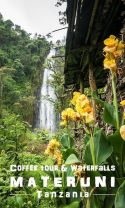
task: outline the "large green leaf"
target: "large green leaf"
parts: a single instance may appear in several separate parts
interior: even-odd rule
[[[88,144],[87,142],[85,149],[85,153],[84,154],[86,155],[83,155],[85,160],[85,163],[91,165],[93,164],[92,159],[91,153],[90,150],[90,143],[88,140]]]
[[[117,130],[114,134],[107,137],[108,141],[110,142],[113,147],[114,152],[120,154],[121,154],[121,152],[124,142],[120,135],[120,132],[118,131]]]
[[[66,160],[71,154],[75,154],[77,157],[78,153],[73,149],[68,149],[68,148],[62,151],[62,152],[64,160]]]
[[[80,163],[80,162],[76,155],[75,154],[71,154],[67,159],[65,163],[65,164],[70,165],[71,164]]]
[[[113,106],[110,104],[105,102],[104,107],[103,117],[105,122],[112,125],[116,127],[116,118],[114,106]]]
[[[81,206],[79,204],[81,203],[78,201],[74,201],[76,202],[72,202],[72,203],[68,205],[63,207],[64,208],[79,208]]]
[[[112,154],[113,150],[113,148],[109,142],[107,141],[105,133],[104,134],[103,130],[100,130],[96,131],[93,137],[94,146],[94,150],[95,158],[96,165],[99,165],[106,161],[107,158]],[[92,164],[92,158],[90,148],[90,140],[89,140],[86,146],[85,153],[85,160],[87,164]]]
[[[103,116],[105,122],[116,127],[116,116],[114,106],[104,101],[103,101],[96,96],[97,97],[94,96],[95,99],[97,103],[99,103],[102,107],[103,109],[104,107]]]
[[[115,202],[115,208],[125,208],[125,181],[124,181],[119,188],[116,195]]]
[[[61,138],[61,143],[64,148],[71,148],[71,139],[68,134],[64,134]]]
[[[22,196],[18,196],[17,194],[16,199],[16,203],[18,206],[20,208],[23,206],[24,200],[23,202],[23,197]]]

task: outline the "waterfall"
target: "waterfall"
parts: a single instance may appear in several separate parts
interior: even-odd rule
[[[54,104],[52,101],[54,101],[56,98],[54,91],[52,87],[48,82],[48,81],[53,78],[51,76],[53,73],[50,69],[46,68],[44,70],[43,79],[40,92],[40,96],[39,111],[39,120],[37,126],[39,128],[46,129],[50,131],[51,133],[55,132],[56,128],[56,120]],[[52,50],[48,56],[47,59],[52,57],[52,55],[55,55],[55,51]]]

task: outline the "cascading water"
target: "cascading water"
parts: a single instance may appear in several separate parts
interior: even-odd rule
[[[50,69],[46,68],[44,70],[43,80],[40,93],[40,97],[39,112],[39,117],[38,128],[46,129],[50,131],[51,133],[55,132],[56,128],[56,120],[54,104],[52,101],[54,101],[56,98],[54,91],[52,87],[48,82],[48,81],[53,78],[51,76],[53,73]],[[52,50],[48,56],[47,59],[53,57],[51,56],[55,55],[55,51]]]

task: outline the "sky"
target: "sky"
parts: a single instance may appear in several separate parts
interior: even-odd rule
[[[54,30],[64,27],[64,26],[59,24],[59,15],[58,13],[60,10],[64,12],[66,5],[65,3],[62,7],[55,7],[56,1],[57,0],[0,0],[0,13],[2,13],[3,17],[5,20],[10,19],[15,24],[20,25],[22,29],[26,30],[29,33],[35,34],[36,33],[43,35],[45,35]],[[63,39],[63,38],[66,34],[66,28],[65,30],[61,30],[60,32],[53,33],[53,38],[51,39],[55,42],[59,39]]]

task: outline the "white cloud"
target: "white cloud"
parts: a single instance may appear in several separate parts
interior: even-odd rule
[[[65,5],[63,8],[59,8],[55,7],[56,0],[0,0],[0,11],[5,19],[11,19],[14,23],[19,25],[28,32],[31,33],[37,33],[43,35],[45,35],[50,32],[59,28],[64,27],[59,24],[59,17],[58,13],[60,9],[63,10],[65,9]],[[65,35],[66,31],[67,30],[63,30],[60,32],[56,32],[54,35],[53,39],[55,40],[61,38]]]

